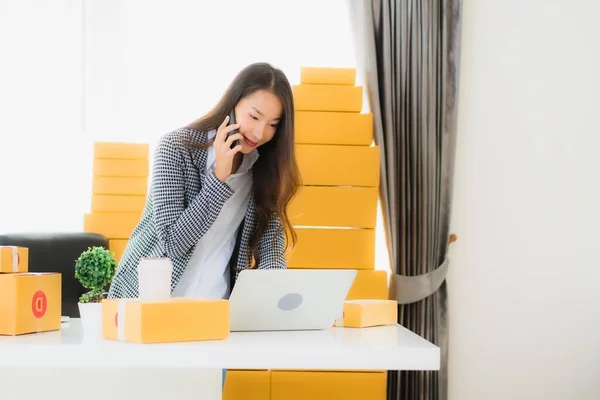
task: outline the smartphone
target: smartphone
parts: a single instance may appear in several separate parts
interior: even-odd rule
[[[236,111],[232,110],[229,115],[229,125],[234,124],[236,124],[235,113],[235,112]],[[239,130],[235,129],[228,133],[227,138],[231,137],[230,136],[235,134],[239,132],[237,131]],[[231,150],[239,144],[239,140],[234,140],[231,146]]]

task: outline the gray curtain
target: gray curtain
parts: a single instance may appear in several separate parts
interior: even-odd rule
[[[449,264],[447,257],[450,215],[450,207],[456,131],[461,0],[348,0],[355,38],[359,71],[363,71],[371,110],[374,115],[375,141],[381,150],[381,181],[380,192],[393,274],[390,296],[399,302],[399,323],[441,347],[442,358],[441,370],[437,372],[405,371],[390,371],[388,381],[388,399],[447,399],[448,311],[445,277]]]

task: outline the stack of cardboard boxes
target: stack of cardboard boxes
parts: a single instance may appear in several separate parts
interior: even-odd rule
[[[301,83],[293,88],[296,115],[296,153],[301,174],[304,185],[290,207],[289,213],[298,235],[298,244],[288,259],[289,268],[353,268],[358,270],[358,275],[347,299],[387,299],[387,277],[385,271],[375,271],[375,236],[380,164],[379,147],[373,145],[373,118],[371,113],[361,113],[363,106],[363,87],[355,85],[356,71],[350,68],[301,68]]]
[[[96,142],[94,148],[91,213],[84,215],[84,231],[101,234],[109,238],[109,249],[114,252],[118,262],[135,227],[139,221],[145,205],[147,194],[149,171],[149,144]]]
[[[347,298],[357,303],[347,303],[348,316],[336,324],[347,326],[366,326],[390,319],[390,313],[395,315],[396,305],[382,302],[371,303],[367,300],[384,300],[388,298],[387,272],[375,270],[375,239],[380,163],[379,147],[373,145],[373,118],[371,113],[363,113],[363,87],[355,85],[356,70],[352,68],[302,68],[300,84],[293,87],[295,110],[295,128],[296,154],[303,183],[297,196],[290,205],[288,212],[298,237],[297,247],[288,254],[288,268],[356,269],[358,274]],[[263,400],[328,399],[386,399],[386,371],[306,371],[274,370],[270,371],[232,371],[227,378],[224,394],[226,400]]]
[[[61,328],[61,273],[29,273],[29,248],[14,246],[0,246],[0,335],[17,335],[57,330]]]

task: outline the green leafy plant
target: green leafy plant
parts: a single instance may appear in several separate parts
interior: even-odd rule
[[[83,287],[90,290],[79,297],[80,303],[90,303],[99,302],[105,297],[105,288],[111,283],[116,271],[116,262],[114,254],[103,247],[90,247],[82,253],[76,261],[75,268],[75,278],[79,280]]]

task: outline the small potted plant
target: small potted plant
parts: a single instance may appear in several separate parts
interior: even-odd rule
[[[88,291],[80,296],[78,305],[84,333],[98,335],[101,333],[102,320],[102,300],[106,295],[106,288],[111,282],[115,274],[116,268],[116,261],[113,253],[103,247],[90,247],[82,253],[76,261],[75,268],[75,277]]]

